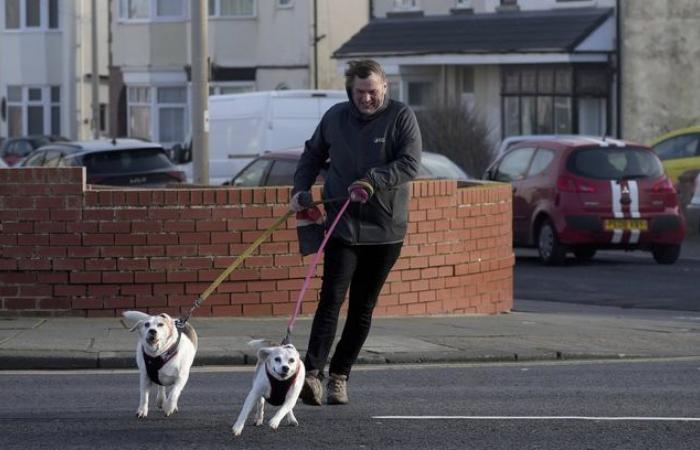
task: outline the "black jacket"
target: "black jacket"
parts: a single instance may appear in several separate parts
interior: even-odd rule
[[[408,184],[417,174],[421,158],[422,140],[417,120],[411,109],[402,103],[389,99],[387,95],[381,108],[370,116],[362,115],[351,101],[334,105],[325,113],[313,135],[305,144],[305,148],[295,172],[293,193],[302,190],[309,190],[326,161],[330,159],[330,165],[326,174],[323,195],[325,199],[347,197],[347,188],[353,182],[362,178],[367,179],[375,189],[375,193],[366,204],[351,203],[335,229],[333,237],[350,244],[384,244],[402,242],[407,228],[410,188]],[[331,224],[343,202],[326,203],[327,218],[326,225]]]

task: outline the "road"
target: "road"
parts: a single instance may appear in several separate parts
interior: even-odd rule
[[[622,362],[582,362],[433,366],[389,366],[357,367],[350,384],[351,405],[344,406],[309,407],[301,404],[294,411],[301,425],[297,428],[282,428],[275,432],[266,427],[247,426],[240,438],[234,438],[229,431],[250,385],[253,369],[198,369],[193,374],[180,402],[180,412],[167,419],[156,409],[144,420],[135,419],[138,380],[136,371],[0,373],[3,401],[0,405],[0,448],[5,450],[42,448],[163,449],[186,448],[209,449],[229,448],[302,449],[602,449],[695,449],[700,435],[700,404],[696,387],[700,384],[700,359]]]
[[[700,240],[695,239],[684,242],[681,258],[673,265],[657,265],[649,252],[631,252],[607,251],[599,252],[591,262],[580,263],[569,257],[565,265],[557,267],[544,266],[539,262],[536,249],[515,249],[516,263],[514,271],[514,295],[516,299],[523,299],[614,306],[626,308],[647,308],[673,310],[700,311],[700,299],[696,282],[700,279]]]

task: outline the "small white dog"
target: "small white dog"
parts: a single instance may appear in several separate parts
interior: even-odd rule
[[[292,411],[295,406],[303,385],[305,376],[305,368],[295,347],[291,344],[266,346],[266,340],[254,340],[249,342],[252,347],[257,348],[257,361],[252,388],[245,400],[243,407],[232,429],[234,435],[239,436],[252,409],[256,408],[254,422],[256,426],[262,425],[264,417],[264,405],[265,401],[275,406],[281,406],[269,422],[269,426],[276,430],[285,416],[288,425],[297,427],[298,423]]]
[[[197,350],[198,340],[197,335],[193,327],[186,323],[184,329],[178,329],[173,318],[165,313],[153,316],[137,311],[126,311],[122,313],[126,319],[137,322],[129,331],[138,330],[140,337],[136,349],[136,360],[140,373],[140,402],[136,414],[139,419],[147,416],[150,390],[153,384],[157,385],[156,405],[164,410],[165,416],[169,416],[178,410],[178,399],[188,380],[191,367]]]

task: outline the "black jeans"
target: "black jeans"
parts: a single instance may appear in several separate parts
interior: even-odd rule
[[[306,371],[316,370],[322,374],[335,337],[340,310],[349,287],[349,303],[345,325],[342,334],[330,363],[329,372],[341,375],[348,375],[366,339],[370,329],[373,311],[380,292],[389,273],[399,256],[403,243],[376,245],[349,245],[333,238],[327,244],[324,257],[324,271],[319,304],[314,317],[305,360]]]

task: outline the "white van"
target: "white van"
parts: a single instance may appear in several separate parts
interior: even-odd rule
[[[209,97],[209,185],[220,185],[229,180],[253,159],[266,151],[272,151],[301,146],[310,138],[324,113],[334,104],[348,100],[346,92],[341,90],[280,90],[238,94],[214,95]],[[190,154],[179,158],[179,162],[189,161],[179,166],[186,172],[189,183],[193,178],[191,152],[184,152]]]

